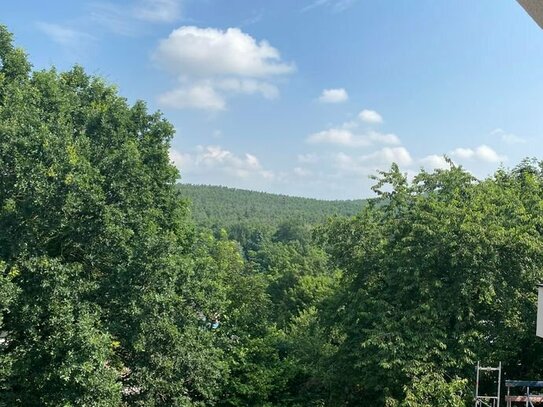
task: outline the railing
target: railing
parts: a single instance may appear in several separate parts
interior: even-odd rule
[[[513,403],[523,403],[527,407],[534,407],[534,404],[543,404],[543,395],[537,394],[531,394],[531,388],[543,388],[543,381],[533,381],[511,380],[506,380],[505,385],[507,389],[507,395],[505,396],[505,400],[507,403],[507,407],[511,407]],[[521,388],[525,389],[524,394],[520,395],[511,395],[511,388]]]

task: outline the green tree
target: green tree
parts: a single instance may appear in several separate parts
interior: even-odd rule
[[[131,106],[101,79],[86,75],[80,66],[61,74],[54,69],[32,73],[23,52],[14,48],[6,28],[0,27],[0,260],[2,267],[0,282],[1,331],[7,334],[1,353],[0,399],[10,406],[77,405],[116,405],[117,401],[133,405],[162,406],[207,404],[217,396],[221,365],[210,333],[200,328],[199,309],[193,301],[201,287],[191,254],[194,237],[185,206],[174,187],[178,174],[169,161],[168,150],[174,128],[157,113],[148,113],[144,103],[138,102]]]
[[[323,311],[323,320],[338,350],[329,362],[330,370],[335,370],[336,400],[352,401],[362,398],[381,405],[411,400],[425,399],[421,387],[433,371],[439,377],[470,378],[475,361],[482,360],[491,363],[504,362],[510,375],[524,375],[530,372],[538,372],[536,350],[541,348],[534,335],[535,308],[534,285],[542,276],[543,259],[541,202],[543,179],[539,164],[524,163],[512,171],[501,170],[488,180],[478,181],[460,167],[428,173],[422,171],[410,184],[396,166],[383,174],[376,187],[383,203],[371,205],[355,218],[334,220],[322,229],[323,240],[336,263],[345,273],[341,288]],[[457,381],[443,379],[441,383],[455,390]]]

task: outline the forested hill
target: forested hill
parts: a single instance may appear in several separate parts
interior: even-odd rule
[[[227,227],[231,225],[242,223],[277,225],[284,221],[293,219],[302,221],[306,223],[318,223],[333,215],[351,216],[359,212],[365,203],[365,200],[340,200],[330,201],[273,194],[218,186],[183,184],[178,184],[181,195],[191,201],[192,214],[197,224],[207,226],[218,225]]]

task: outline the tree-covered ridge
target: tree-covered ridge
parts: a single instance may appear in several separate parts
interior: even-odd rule
[[[183,184],[177,184],[181,195],[192,202],[191,207],[192,216],[198,224],[208,226],[218,225],[228,227],[237,224],[256,224],[276,226],[285,221],[294,219],[309,224],[319,223],[334,215],[343,216],[352,216],[359,212],[366,203],[366,200],[340,200],[330,201],[280,195],[262,192],[244,190],[219,186]]]

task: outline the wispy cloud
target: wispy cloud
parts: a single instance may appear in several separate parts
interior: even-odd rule
[[[175,21],[181,17],[181,0],[142,0],[134,7],[133,12],[134,17],[145,21],[154,22],[166,23]]]
[[[297,156],[297,160],[298,162],[307,164],[308,163],[315,163],[319,161],[319,157],[314,153],[308,153],[306,154],[300,154]]]
[[[135,23],[130,12],[127,12],[127,10],[112,3],[93,3],[88,7],[90,8],[89,15],[92,22],[94,24],[101,28],[119,35],[128,36],[136,36],[140,30],[139,28],[139,24]]]
[[[263,10],[259,10],[261,11],[256,11],[252,13],[252,15],[241,22],[240,26],[245,27],[243,26],[247,26],[255,24],[259,22],[263,19],[265,14]]]
[[[91,35],[81,31],[76,30],[72,28],[58,24],[42,22],[36,23],[38,29],[47,35],[53,41],[61,45],[69,47],[79,47],[84,45],[90,41],[96,39]]]
[[[358,0],[315,0],[311,3],[310,3],[301,9],[301,12],[307,12],[316,8],[321,7],[326,7],[333,11],[338,13],[346,10],[350,8]]]
[[[496,128],[489,134],[492,136],[499,137],[504,143],[511,144],[520,144],[527,143],[525,139],[516,135],[512,133],[507,132],[500,128]]]
[[[91,3],[89,6],[89,12],[90,18],[94,23],[99,25],[107,30],[119,35],[130,36],[137,36],[144,32],[145,24],[154,23],[170,23],[179,20],[182,15],[182,0],[141,0],[134,1],[124,6],[111,2],[104,1]]]

